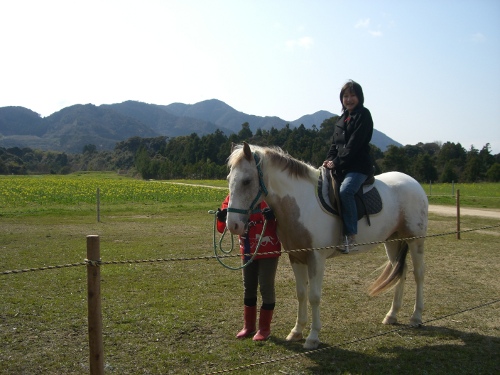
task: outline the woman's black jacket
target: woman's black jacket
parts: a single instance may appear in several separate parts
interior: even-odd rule
[[[369,144],[371,140],[373,131],[373,122],[370,111],[363,106],[358,106],[350,115],[347,110],[336,122],[334,129],[332,144],[325,160],[333,160],[336,171],[344,176],[350,172],[357,172],[372,176],[374,167],[372,159],[370,155],[370,148]]]

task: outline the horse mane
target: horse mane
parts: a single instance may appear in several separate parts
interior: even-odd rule
[[[309,178],[316,179],[317,177],[314,173],[318,170],[310,165],[293,157],[279,147],[275,146],[269,147],[265,147],[253,145],[250,145],[252,152],[256,153],[261,158],[261,164],[264,159],[270,164],[279,168],[283,171],[288,171],[289,175],[298,178],[303,178],[307,179]],[[231,167],[236,164],[245,157],[243,152],[236,152],[242,149],[243,145],[236,145],[228,159],[228,166]]]

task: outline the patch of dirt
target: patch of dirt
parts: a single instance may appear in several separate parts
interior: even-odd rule
[[[500,210],[490,209],[463,208],[461,206],[460,211],[460,215],[485,217],[489,218],[500,219]],[[456,207],[449,206],[435,205],[429,205],[429,212],[434,213],[439,215],[450,216],[456,216],[457,212]]]

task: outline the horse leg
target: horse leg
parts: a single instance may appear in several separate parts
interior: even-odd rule
[[[308,278],[308,272],[306,264],[294,263],[292,261],[292,268],[294,273],[296,284],[296,294],[298,302],[298,307],[296,323],[294,327],[289,334],[286,339],[288,341],[298,341],[302,340],[303,336],[303,331],[307,323],[307,298],[308,294],[307,290]]]
[[[309,269],[309,302],[311,306],[312,314],[312,318],[311,329],[304,345],[304,349],[316,349],[319,345],[320,342],[319,337],[319,333],[321,329],[320,308],[320,304],[325,262],[325,258],[321,255],[316,253],[313,257],[310,257],[308,265]]]
[[[413,271],[416,284],[416,298],[415,302],[414,311],[410,320],[410,325],[418,325],[422,324],[422,314],[424,306],[423,288],[424,282],[425,265],[424,260],[424,239],[418,239],[409,244],[414,271]]]
[[[403,294],[404,292],[404,287],[406,276],[406,265],[402,276],[395,286],[394,291],[394,295],[392,303],[391,308],[383,320],[382,324],[393,324],[397,323],[397,315],[402,305]],[[386,252],[390,262],[394,266],[396,263],[400,248],[401,244],[400,242],[389,242],[385,244]]]

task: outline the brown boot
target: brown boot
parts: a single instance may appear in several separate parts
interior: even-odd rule
[[[273,314],[273,310],[267,310],[262,309],[260,310],[259,325],[259,329],[253,338],[254,341],[264,341],[270,336],[271,330],[270,326],[271,324]]]
[[[257,306],[246,306],[245,304],[244,309],[244,327],[236,336],[238,339],[248,337],[252,335],[256,332],[256,320]]]

